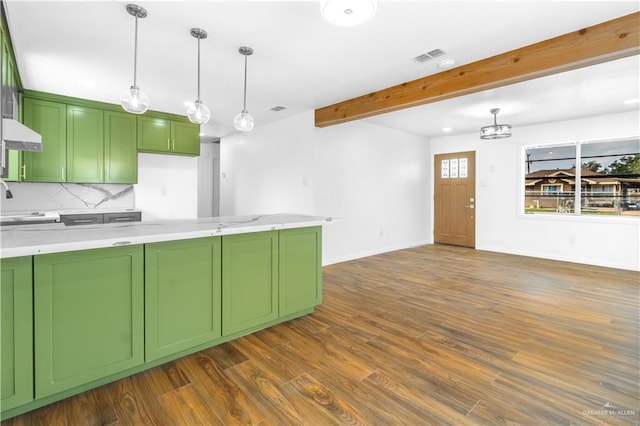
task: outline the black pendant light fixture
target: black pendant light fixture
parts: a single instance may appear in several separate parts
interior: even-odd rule
[[[482,127],[480,133],[480,139],[495,139],[508,138],[512,136],[511,129],[511,125],[505,124],[497,124],[497,115],[500,111],[499,107],[489,110],[494,116],[494,124],[492,125]]]
[[[148,15],[146,9],[135,4],[128,4],[126,7],[127,12],[131,15],[135,17],[134,59],[134,64],[133,85],[122,93],[120,99],[122,107],[128,112],[136,114],[142,114],[147,111],[149,104],[149,99],[145,93],[141,91],[137,85],[137,52],[138,30],[138,18],[144,18]]]
[[[197,79],[197,98],[194,103],[187,107],[187,115],[190,121],[197,124],[206,124],[210,119],[210,110],[200,99],[200,40],[207,38],[207,33],[205,30],[198,28],[193,28],[189,31],[191,35],[198,40]]]
[[[254,127],[254,121],[253,117],[249,114],[246,108],[247,78],[247,57],[255,52],[251,47],[244,46],[239,48],[239,53],[244,55],[245,59],[244,64],[244,93],[243,108],[241,112],[237,114],[234,120],[235,128],[240,131],[247,132],[251,131]]]

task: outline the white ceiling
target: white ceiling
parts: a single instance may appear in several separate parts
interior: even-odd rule
[[[376,17],[362,26],[349,28],[334,27],[321,20],[318,1],[137,1],[148,10],[148,17],[139,20],[138,85],[150,98],[152,109],[185,115],[184,102],[196,99],[197,41],[189,34],[192,26],[206,29],[209,37],[201,42],[201,99],[212,110],[212,122],[202,127],[207,137],[221,137],[233,131],[233,118],[242,108],[244,57],[238,53],[238,46],[250,46],[256,51],[248,60],[248,84],[247,109],[255,118],[257,126],[441,71],[436,66],[441,59],[454,59],[458,66],[638,11],[639,1],[388,1],[380,0]],[[4,0],[23,84],[26,88],[118,104],[120,93],[133,83],[134,18],[124,10],[128,1],[54,1]],[[528,82],[366,119],[370,122],[430,137],[443,136],[442,127],[453,128],[451,134],[472,132],[493,121],[489,108],[502,108],[498,121],[516,126],[637,109],[639,104],[623,104],[627,100],[639,97],[640,62],[637,56]],[[413,57],[436,48],[445,49],[446,55],[425,63],[417,63]],[[270,111],[276,105],[288,107],[283,112]]]

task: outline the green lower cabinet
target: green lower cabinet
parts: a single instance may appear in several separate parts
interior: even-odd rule
[[[250,329],[278,318],[278,231],[267,231],[254,233],[222,236],[223,267],[222,290],[223,335],[228,335]]]
[[[322,302],[322,284],[321,243],[322,238],[321,227],[306,227],[279,231],[279,312],[280,316],[290,315],[315,306]]]
[[[34,331],[35,353],[35,398],[41,398],[82,385],[142,364],[144,360],[144,318],[143,247],[139,245],[52,254],[34,256]]]
[[[145,343],[146,361],[151,361],[215,340],[221,336],[222,297],[221,290],[221,237],[210,237],[187,240],[146,244],[145,249]]]
[[[0,260],[1,270],[0,293],[1,310],[0,314],[1,326],[1,381],[0,404],[2,412],[24,404],[33,400],[33,330],[32,307],[32,257],[9,258]]]

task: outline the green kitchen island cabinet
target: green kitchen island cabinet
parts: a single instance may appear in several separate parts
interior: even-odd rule
[[[189,122],[183,122],[166,118],[161,116],[151,115],[156,113],[148,113],[138,117],[138,151],[143,152],[171,154],[198,156],[200,153],[200,138],[199,136],[200,126]]]
[[[3,227],[0,241],[2,274],[2,402],[0,416],[3,420],[180,358],[187,355],[310,313],[322,302],[321,246],[322,228],[331,218],[291,214],[276,214],[101,225],[86,225],[73,230],[49,224]]]
[[[221,236],[186,240],[154,243],[145,245],[145,361],[152,361],[200,345],[213,341],[221,336]]]
[[[27,403],[33,400],[33,344],[32,339],[33,333],[32,304],[32,256],[1,259],[0,297],[1,307],[0,317],[1,323],[1,380],[0,403],[2,410],[11,409]]]
[[[34,328],[35,362],[35,398],[43,398],[70,389],[75,388],[142,364],[144,360],[144,328],[143,245],[128,246],[39,255],[34,257]]]
[[[280,230],[279,235],[279,315],[284,316],[293,314],[313,307],[322,303],[322,264],[321,260],[322,246],[322,237],[321,226]]]
[[[278,308],[278,231],[267,231],[244,234],[222,236],[222,249],[223,253],[222,276],[222,331],[225,336],[248,330],[277,319],[279,315]]]

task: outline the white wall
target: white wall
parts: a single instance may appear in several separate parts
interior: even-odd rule
[[[200,154],[198,158],[198,218],[217,216],[219,215],[219,167],[220,147],[219,143],[201,143]]]
[[[156,154],[138,153],[138,183],[134,185],[135,199],[135,207],[142,210],[142,221],[162,219],[196,219],[198,212],[198,157],[192,157]]]
[[[431,140],[431,154],[471,150],[476,150],[477,221],[476,226],[476,248],[480,249],[635,270],[640,270],[640,218],[577,217],[546,215],[525,215],[520,212],[523,205],[523,146],[624,137],[640,134],[640,121],[637,111],[576,120],[554,122],[543,125],[514,127],[512,138],[493,141],[481,141],[476,133],[466,135],[438,138]]]
[[[341,220],[324,227],[324,265],[373,254],[431,242],[429,182],[431,171],[428,141],[420,137],[363,122],[355,122],[323,129],[315,128],[313,110],[269,125],[258,127],[251,133],[237,133],[221,139],[221,215],[265,214],[286,212],[336,217]]]

